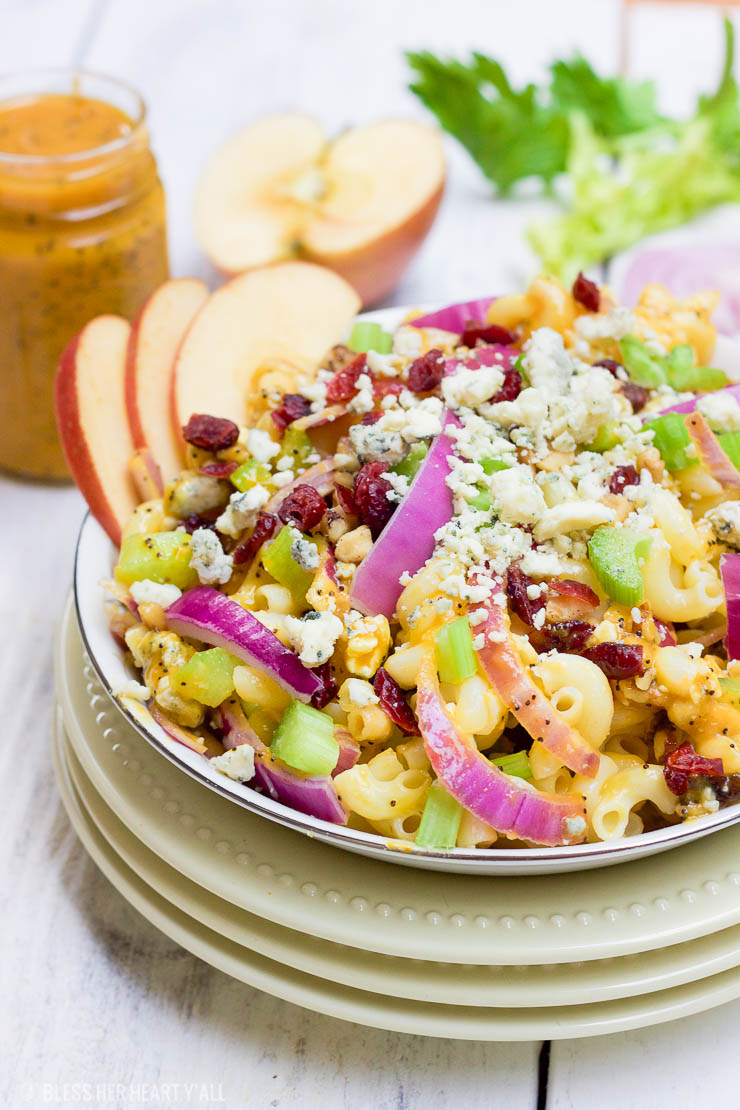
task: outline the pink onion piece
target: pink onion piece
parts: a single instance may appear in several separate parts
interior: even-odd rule
[[[335,467],[333,455],[310,467],[290,483],[275,493],[265,506],[265,512],[276,513],[280,506],[289,494],[299,485],[309,485],[316,489],[323,497],[333,490]]]
[[[580,797],[551,795],[532,789],[521,780],[504,774],[461,734],[447,712],[439,688],[433,655],[430,651],[423,659],[419,671],[417,711],[426,751],[436,775],[446,788],[465,808],[500,832],[543,845],[565,845],[584,841],[586,832],[585,808]]]
[[[309,430],[318,427],[322,427],[335,421],[347,415],[349,411],[345,405],[333,405],[315,413],[311,413],[292,422],[292,427],[296,430]]]
[[[347,824],[347,813],[338,798],[330,776],[305,776],[272,757],[269,749],[251,728],[237,699],[231,697],[219,707],[214,717],[223,734],[223,745],[231,750],[247,742],[255,752],[255,775],[252,782],[260,787],[274,800],[307,815],[336,824]]]
[[[688,298],[702,288],[718,289],[722,295],[720,303],[712,317],[719,331],[731,336],[740,331],[740,289],[737,278],[740,268],[740,246],[736,243],[695,243],[643,250],[630,264],[621,282],[620,303],[635,305],[646,285],[657,283],[666,286],[675,297]]]
[[[453,374],[461,367],[476,369],[482,366],[497,366],[504,372],[510,369],[519,357],[521,352],[514,348],[499,344],[493,344],[476,348],[475,353],[463,359],[453,358],[447,359],[445,363],[445,377]]]
[[[178,725],[174,722],[161,711],[153,700],[147,706],[154,721],[173,739],[201,755],[207,752],[207,744],[193,732]]]
[[[699,412],[694,412],[683,417],[689,434],[696,447],[700,461],[716,481],[726,488],[735,489],[740,489],[740,473],[730,460],[704,418]]]
[[[567,723],[560,713],[528,675],[520,660],[511,640],[508,617],[503,607],[491,599],[488,603],[486,622],[480,628],[485,638],[484,646],[477,653],[485,674],[512,713],[533,739],[537,739],[568,768],[589,778],[595,777],[599,768],[599,755]]]
[[[728,553],[722,555],[720,559],[720,570],[725,594],[727,610],[727,631],[724,642],[729,659],[733,660],[740,658],[740,553]]]
[[[495,297],[486,297],[464,302],[455,303],[432,312],[407,322],[412,326],[419,328],[435,328],[460,335],[470,320],[485,322],[487,312]]]
[[[359,744],[352,736],[348,730],[340,727],[335,727],[334,732],[334,737],[339,745],[339,757],[336,765],[331,773],[331,777],[335,777],[342,772],[351,768],[357,763],[360,755],[360,748]]]
[[[685,414],[693,413],[697,408],[697,403],[703,395],[698,395],[687,400],[661,410],[658,413],[654,412],[650,412],[642,414],[646,420],[654,418],[656,416],[674,412]],[[733,399],[740,405],[740,385],[732,385],[718,390],[713,390],[711,396],[727,400]]]
[[[200,586],[186,592],[166,610],[168,627],[180,635],[222,648],[272,677],[282,688],[298,700],[308,703],[321,687],[321,680],[300,662],[297,656],[254,616],[229,597],[210,587]]]
[[[353,606],[369,615],[382,614],[391,619],[402,590],[399,580],[404,571],[413,576],[432,554],[434,547],[434,533],[451,519],[453,512],[452,497],[445,480],[450,471],[448,456],[452,455],[453,441],[445,432],[450,425],[460,426],[454,414],[446,413],[442,433],[437,437],[415,475],[408,492],[355,574],[351,588],[350,599]]]

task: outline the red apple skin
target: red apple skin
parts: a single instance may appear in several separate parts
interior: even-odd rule
[[[434,221],[444,193],[444,182],[428,201],[404,223],[387,231],[382,237],[346,255],[332,254],[321,254],[304,250],[301,254],[305,259],[327,267],[340,275],[356,290],[361,299],[364,308],[369,308],[381,301],[393,291],[426,237]]]
[[[184,465],[183,444],[178,430],[171,426],[171,400],[172,380],[177,351],[192,320],[208,296],[208,288],[194,277],[169,280],[151,294],[133,321],[127,350],[125,376],[125,405],[134,448],[154,450],[155,445],[150,443],[145,424],[151,429],[153,421],[160,425],[158,441],[161,457],[155,459],[165,479],[174,477]],[[168,373],[168,383],[160,401],[161,407],[149,413],[145,423],[139,376],[141,365],[139,360],[142,329],[152,313],[158,312],[164,298],[173,294],[182,298],[182,304],[177,313],[171,338],[172,351],[170,368],[154,367],[154,373]]]
[[[90,321],[69,343],[63,352],[57,367],[54,390],[55,408],[58,432],[68,467],[92,514],[116,546],[120,546],[123,526],[138,502],[132,481],[127,470],[127,462],[133,447],[122,413],[124,362],[130,324],[121,317],[103,316]],[[112,342],[110,374],[112,389],[102,395],[110,402],[112,418],[121,426],[117,443],[108,443],[104,437],[96,451],[85,426],[80,390],[85,388],[80,356],[92,329],[110,329]],[[105,480],[106,473],[117,474],[119,465],[121,474],[112,485]]]

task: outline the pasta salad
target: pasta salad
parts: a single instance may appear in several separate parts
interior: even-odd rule
[[[249,426],[195,413],[183,429],[187,466],[157,498],[140,503],[125,529],[114,578],[106,584],[111,630],[126,649],[137,676],[120,696],[140,700],[171,736],[203,755],[219,772],[316,818],[377,833],[393,844],[436,850],[566,844],[615,839],[698,817],[740,799],[740,389],[712,366],[714,293],[676,302],[661,286],[647,287],[634,310],[616,305],[609,291],[580,275],[571,289],[542,276],[524,293],[462,304],[405,320],[391,335],[374,322],[357,321],[346,343],[331,348],[316,373],[268,374],[249,399]]]

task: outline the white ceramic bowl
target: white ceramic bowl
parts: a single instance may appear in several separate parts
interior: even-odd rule
[[[406,845],[403,851],[381,836],[353,830],[307,816],[219,773],[211,767],[208,759],[172,740],[141,705],[116,696],[132,677],[125,664],[123,654],[109,631],[100,580],[110,577],[118,552],[96,521],[88,514],[82,525],[77,548],[74,575],[75,604],[84,644],[98,676],[121,713],[156,749],[205,786],[253,812],[328,843],[391,862],[434,870],[484,874],[526,875],[572,871],[625,862],[674,847],[740,821],[740,805],[731,806],[691,822],[611,842],[559,847],[457,849],[450,852],[433,852]],[[740,380],[740,345],[720,337],[713,363],[725,369],[730,376]],[[398,308],[365,314],[389,329],[394,329],[409,310]]]

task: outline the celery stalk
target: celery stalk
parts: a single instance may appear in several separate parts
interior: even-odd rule
[[[461,616],[442,627],[436,634],[435,640],[437,663],[441,682],[458,683],[475,674],[477,669],[477,664],[468,617]]]
[[[191,698],[207,706],[216,707],[229,697],[234,689],[233,670],[241,662],[224,649],[217,647],[195,653],[190,660],[171,675],[171,689],[176,693],[186,698]]]
[[[235,470],[230,477],[232,484],[241,492],[246,492],[258,484],[265,485],[270,482],[271,472],[269,468],[255,459],[249,459]]]
[[[687,455],[686,450],[692,442],[686,427],[683,414],[674,412],[664,414],[647,421],[643,426],[645,430],[650,430],[654,432],[654,445],[659,451],[667,469],[671,471],[681,470],[698,463],[698,460]]]
[[[313,580],[313,574],[303,569],[292,556],[291,547],[295,539],[301,535],[292,525],[285,525],[267,548],[262,559],[264,567],[275,580],[288,588],[297,600],[303,600]]]
[[[499,459],[491,458],[485,458],[479,461],[487,477],[496,472],[510,468],[511,465]]]
[[[415,475],[428,452],[428,444],[421,442],[414,445],[404,459],[390,468],[393,472],[404,476],[411,480]]]
[[[438,780],[432,783],[427,798],[416,837],[417,846],[433,850],[450,849],[455,847],[459,830],[463,809]]]
[[[610,598],[620,604],[632,606],[643,600],[644,589],[639,562],[649,550],[651,540],[628,529],[604,525],[596,529],[588,545],[589,561],[600,584]]]
[[[528,755],[523,750],[509,755],[495,755],[490,757],[490,761],[498,767],[503,772],[509,775],[526,779],[532,779],[533,775]]]
[[[144,579],[149,579],[158,583],[172,583],[184,591],[197,585],[199,580],[196,572],[190,567],[191,549],[191,537],[182,528],[169,532],[143,534],[137,533],[127,536],[123,541],[115,574],[116,580],[126,585]]]
[[[717,438],[720,445],[734,466],[740,471],[740,432],[729,432],[720,434]]]
[[[378,323],[366,321],[358,321],[353,327],[349,337],[348,346],[358,353],[364,353],[371,350],[381,354],[391,353],[393,341],[392,336],[384,331]]]
[[[331,717],[322,712],[293,699],[281,718],[271,745],[272,755],[281,760],[288,766],[311,775],[329,775],[336,765],[339,757],[339,745],[334,736],[334,723]]]

